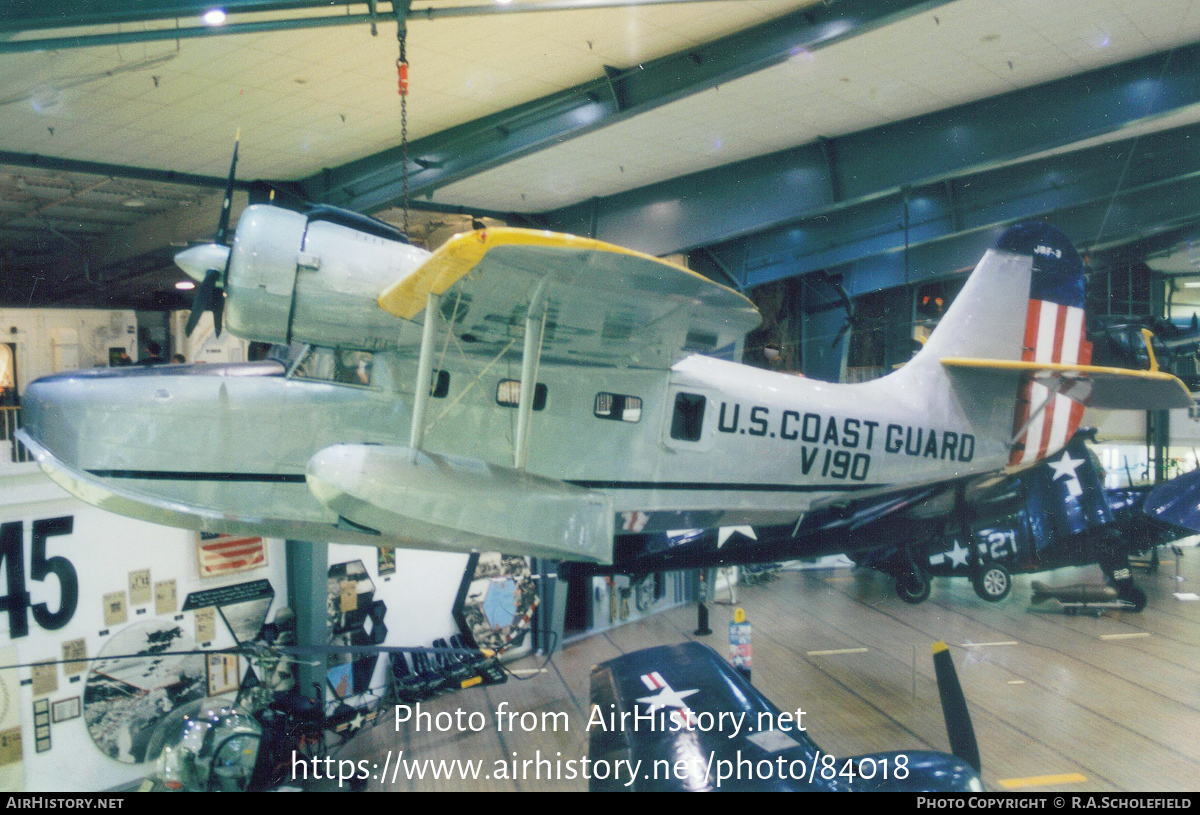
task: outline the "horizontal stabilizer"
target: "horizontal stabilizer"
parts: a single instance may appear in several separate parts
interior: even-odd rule
[[[353,525],[375,530],[386,536],[408,541],[413,547],[465,552],[482,550],[519,552],[558,559],[604,563],[611,563],[613,531],[613,507],[611,497],[550,479],[472,459],[413,451],[406,447],[343,443],[322,449],[309,460],[306,477],[312,493],[326,506]]]
[[[1159,410],[1185,408],[1194,404],[1191,395],[1182,381],[1173,375],[1159,371],[1143,371],[1087,365],[1007,360],[946,357],[939,361],[950,371],[988,370],[1030,376],[1034,382],[1089,407],[1113,410]]]

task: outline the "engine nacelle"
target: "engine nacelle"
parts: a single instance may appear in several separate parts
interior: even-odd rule
[[[225,289],[225,320],[230,330],[241,338],[266,342],[310,342],[318,345],[376,350],[396,345],[402,333],[419,332],[418,328],[383,311],[375,301],[383,290],[413,272],[430,254],[387,235],[385,229],[375,229],[376,234],[344,224],[357,218],[369,229],[371,221],[353,213],[321,208],[308,215],[268,205],[254,205],[244,211],[238,223]]]

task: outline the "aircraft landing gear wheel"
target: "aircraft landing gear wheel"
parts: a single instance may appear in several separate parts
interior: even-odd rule
[[[906,603],[919,604],[923,602],[931,595],[931,580],[923,574],[910,572],[896,577],[895,588],[898,597]]]
[[[1134,605],[1129,610],[1133,612],[1139,612],[1143,610],[1147,603],[1147,596],[1143,590],[1135,586],[1131,586],[1120,594],[1121,599]]]
[[[973,580],[974,588],[978,596],[988,602],[998,602],[1004,599],[1011,593],[1012,585],[1010,573],[1003,565],[996,563],[991,563]]]

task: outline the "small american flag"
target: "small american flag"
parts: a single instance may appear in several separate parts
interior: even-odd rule
[[[198,544],[198,554],[199,572],[201,577],[211,577],[243,571],[267,565],[267,550],[263,538],[207,533],[200,533]]]

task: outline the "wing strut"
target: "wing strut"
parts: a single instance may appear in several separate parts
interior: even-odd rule
[[[421,449],[425,430],[425,417],[430,397],[434,348],[434,332],[438,311],[439,295],[430,292],[427,296],[427,300],[414,394],[413,412],[409,446],[414,452]]]
[[[528,442],[532,416],[532,409],[536,393],[537,376],[543,339],[545,320],[544,294],[549,277],[542,279],[531,299],[526,318],[521,373],[521,380],[518,405],[517,425],[514,443],[514,468],[520,471],[525,469],[528,455]]]

